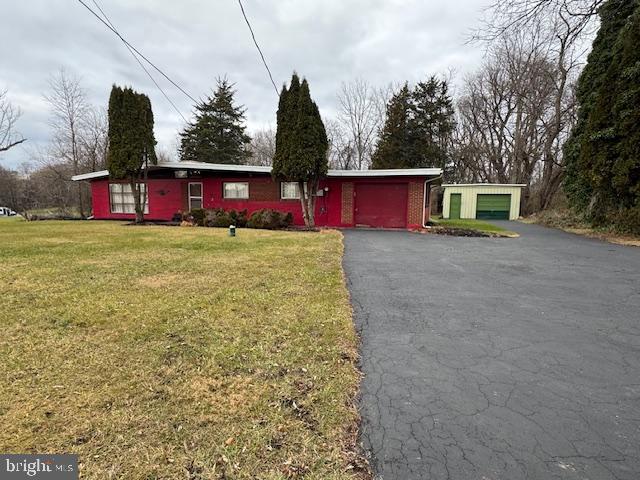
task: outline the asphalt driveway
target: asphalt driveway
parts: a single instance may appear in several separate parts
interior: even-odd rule
[[[542,227],[515,223],[508,226],[522,235],[517,239],[462,238],[387,231],[346,231],[344,265],[353,302],[356,322],[362,338],[362,440],[377,474],[384,479],[516,480],[521,479],[640,479],[640,248],[613,245]]]

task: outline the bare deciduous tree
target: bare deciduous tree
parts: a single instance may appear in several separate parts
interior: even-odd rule
[[[564,176],[564,160],[562,154],[562,146],[575,120],[576,109],[574,87],[583,61],[597,23],[596,12],[605,0],[497,0],[488,8],[488,19],[473,39],[488,42],[490,52],[500,51],[501,59],[495,60],[492,68],[486,66],[482,75],[489,76],[487,89],[492,90],[501,107],[510,105],[515,109],[503,111],[499,108],[490,113],[495,117],[486,125],[472,112],[477,112],[481,105],[471,100],[478,89],[478,82],[468,82],[466,99],[461,102],[460,110],[466,129],[463,133],[465,172],[478,177],[504,176],[503,167],[507,168],[515,158],[516,170],[512,174],[528,185],[528,193],[531,198],[527,205],[529,211],[547,208],[558,190]],[[479,144],[492,145],[491,155],[501,155],[500,149],[514,150],[506,156],[495,158],[483,165],[470,160],[474,155],[474,146]],[[512,145],[499,134],[510,131],[509,123],[513,119],[517,134]],[[517,58],[525,77],[518,75],[509,57]],[[532,117],[537,117],[535,129],[527,125]],[[484,131],[472,131],[469,126],[474,123]],[[503,72],[501,64],[504,60],[508,68]],[[539,101],[536,110],[530,109]],[[491,164],[491,171],[483,171]],[[500,78],[506,73],[509,79]],[[523,101],[527,102],[523,111]]]
[[[104,107],[98,108],[89,107],[82,119],[79,138],[80,154],[80,169],[84,171],[94,171],[101,170],[106,168],[108,145],[108,121],[107,112]]]
[[[251,155],[247,160],[249,165],[266,166],[271,166],[272,164],[275,153],[275,130],[271,127],[269,127],[264,129],[253,132],[251,138],[249,148]]]
[[[543,35],[529,31],[501,38],[490,50],[489,59],[478,73],[467,78],[459,107],[460,129],[458,133],[460,144],[458,163],[458,174],[467,175],[462,180],[484,181],[506,183],[523,183],[527,185],[530,201],[525,203],[524,208],[529,211],[545,209],[559,188],[563,172],[562,145],[572,126],[575,116],[575,103],[573,99],[573,83],[577,74],[574,61],[561,60]]]
[[[356,79],[348,83],[343,83],[338,93],[339,111],[338,120],[342,132],[346,137],[346,143],[349,147],[348,155],[353,154],[353,161],[349,163],[349,168],[361,170],[369,168],[374,146],[377,138],[377,134],[384,119],[384,110],[388,97],[384,98],[384,90],[376,90],[366,80]]]
[[[19,212],[20,210],[20,197],[19,193],[20,189],[20,179],[18,176],[17,172],[5,168],[0,165],[0,206],[5,206]]]
[[[344,130],[342,123],[334,119],[326,119],[325,126],[329,143],[329,166],[334,169],[349,170],[357,169],[355,162],[355,153],[349,137]]]
[[[43,97],[49,103],[51,110],[50,125],[53,131],[52,146],[53,156],[56,160],[71,164],[73,176],[81,173],[80,146],[80,133],[89,111],[89,107],[84,89],[81,87],[79,78],[68,74],[62,68],[49,80],[50,92]],[[85,217],[84,198],[82,184],[78,181],[77,188],[78,209],[81,217]]]
[[[160,163],[172,163],[176,161],[175,159],[175,155],[171,155],[173,154],[167,149],[161,148],[160,149],[156,149],[156,154],[157,162]]]
[[[59,184],[56,188],[75,191],[75,199],[72,203],[83,218],[87,212],[90,199],[87,185],[82,182],[70,182],[71,176],[92,171],[105,169],[108,146],[108,124],[107,113],[105,107],[97,108],[89,103],[79,78],[62,69],[50,78],[50,90],[44,97],[50,107],[50,117],[49,121],[52,132],[50,144],[46,151],[36,151],[31,154],[47,173],[38,173],[44,182],[56,180]],[[66,199],[59,207],[65,209],[71,209]]]
[[[6,90],[0,90],[0,152],[6,151],[26,141],[27,140],[15,131],[15,125],[21,114],[20,110],[11,103],[8,99]]]
[[[540,28],[540,26],[552,26],[559,21],[567,25],[580,36],[586,31],[590,31],[597,22],[597,11],[606,0],[496,0],[486,8],[486,18],[481,28],[472,35],[472,40],[487,40],[492,41],[498,38],[511,35],[515,32],[520,32]]]

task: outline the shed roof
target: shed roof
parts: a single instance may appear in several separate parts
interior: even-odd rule
[[[507,187],[511,188],[518,187],[526,187],[526,184],[514,184],[492,183],[472,183],[468,184],[442,184],[442,187]]]
[[[164,169],[175,170],[201,170],[225,172],[252,173],[260,173],[271,174],[271,166],[232,165],[226,164],[218,164],[202,162],[192,162],[175,162],[161,163],[151,166],[150,170]],[[329,170],[327,177],[385,177],[408,176],[438,176],[442,174],[442,169],[438,168],[419,168],[415,169],[353,170]],[[109,173],[107,169],[99,171],[76,175],[71,178],[75,181],[89,180],[108,177]]]

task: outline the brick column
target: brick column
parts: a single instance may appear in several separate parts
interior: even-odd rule
[[[423,183],[413,182],[408,183],[408,191],[407,222],[408,226],[422,226],[423,213],[424,205],[423,207],[424,195],[424,187]]]
[[[341,223],[347,225],[353,225],[354,221],[354,217],[353,213],[354,209],[354,198],[353,194],[354,190],[353,182],[343,182],[342,185],[341,212]]]

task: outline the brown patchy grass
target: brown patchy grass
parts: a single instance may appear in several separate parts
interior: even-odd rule
[[[366,468],[355,448],[357,413],[353,405],[358,383],[356,338],[341,268],[342,241],[339,232],[311,233],[240,230],[237,238],[229,238],[224,230],[126,226],[108,222],[0,222],[0,283],[3,287],[0,347],[3,387],[0,391],[0,451],[77,453],[80,457],[82,479],[273,479],[296,478],[327,479],[366,478]]]
[[[570,233],[595,238],[615,244],[640,247],[640,237],[636,235],[626,234],[618,232],[611,228],[595,228],[580,219],[568,209],[557,209],[542,212],[538,214],[530,216],[522,220],[525,223],[534,223],[560,229]]]

